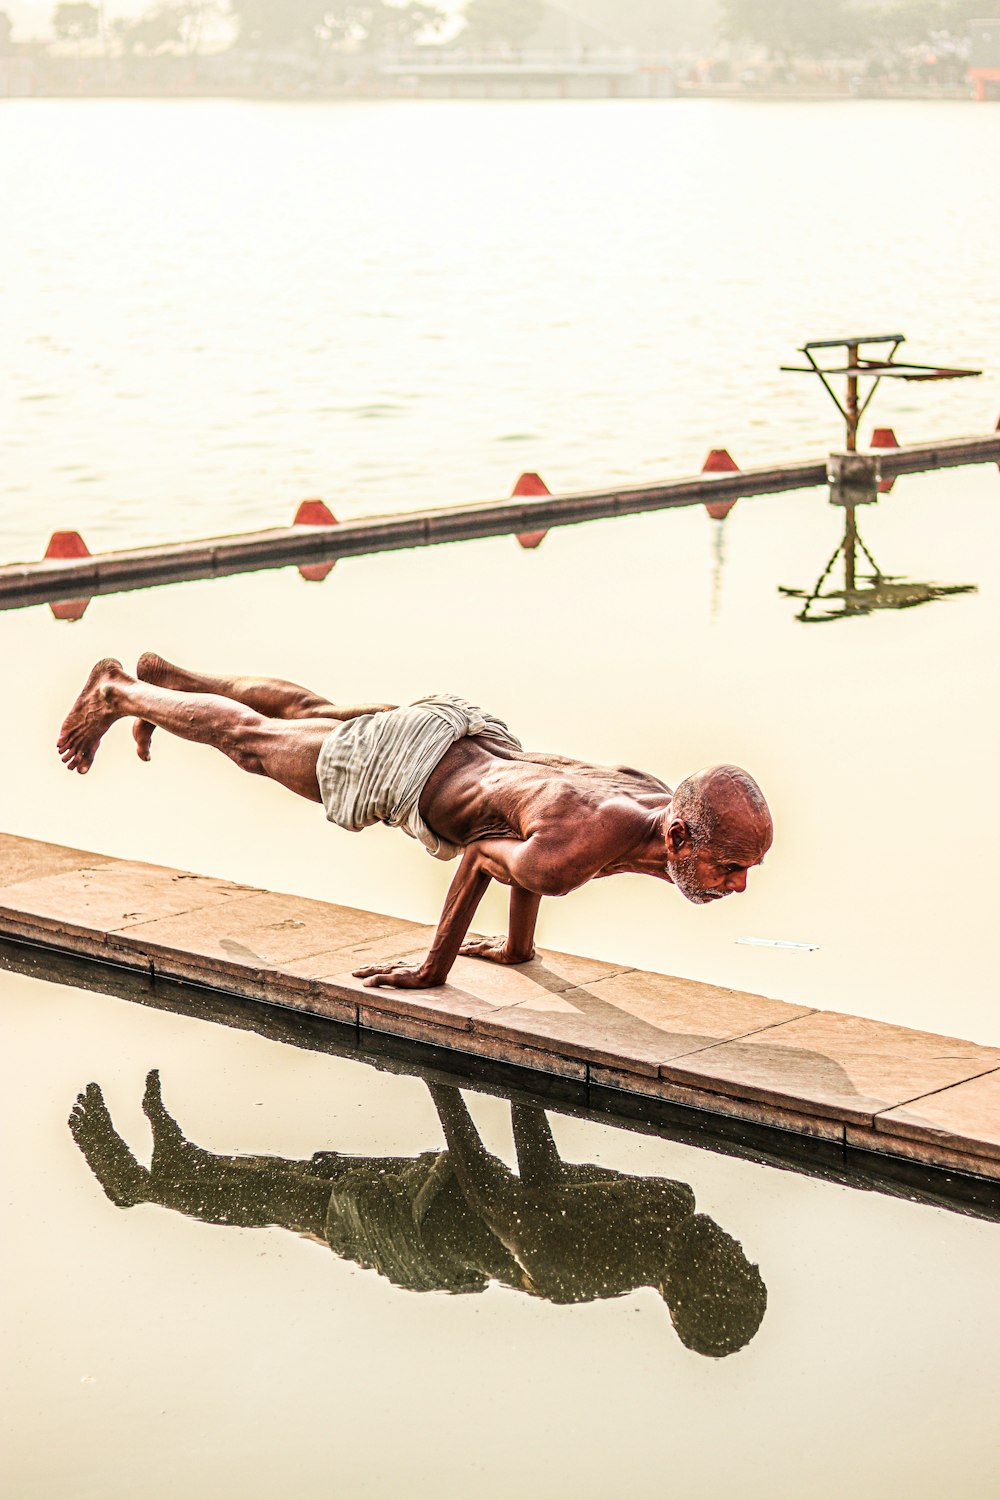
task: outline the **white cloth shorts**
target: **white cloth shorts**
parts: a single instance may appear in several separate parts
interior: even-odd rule
[[[437,836],[420,817],[418,803],[428,779],[448,749],[460,738],[486,734],[520,752],[522,746],[503,722],[455,695],[441,694],[423,698],[408,706],[363,715],[339,724],[322,743],[317,766],[318,784],[327,818],[344,829],[357,831],[378,822],[402,829],[436,857],[447,861],[463,851]]]

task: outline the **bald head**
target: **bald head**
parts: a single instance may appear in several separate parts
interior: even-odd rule
[[[727,844],[732,839],[757,839],[772,832],[770,812],[759,786],[745,770],[733,765],[718,765],[699,771],[681,783],[672,800],[673,815],[683,819],[688,825],[694,846],[716,845],[720,838]]]
[[[668,1305],[673,1324],[686,1347],[708,1357],[721,1358],[740,1350],[754,1337],[767,1309],[767,1290],[756,1265],[749,1261],[740,1244],[706,1215],[697,1214],[682,1224],[671,1237],[669,1266],[661,1291]]]
[[[762,860],[773,839],[773,826],[766,800],[754,779],[740,767],[720,764],[698,772],[681,783],[673,796],[666,830],[671,878],[687,898],[700,904],[745,889],[747,871]]]

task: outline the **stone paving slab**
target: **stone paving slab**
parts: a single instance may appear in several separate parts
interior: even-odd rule
[[[728,1117],[821,1140],[843,1144],[846,1127],[842,1121],[811,1113],[806,1109],[789,1109],[738,1096],[721,1096],[706,1088],[701,1089],[682,1086],[664,1079],[639,1075],[632,1070],[595,1063],[588,1068],[588,1081],[593,1089],[600,1088],[635,1094],[715,1115],[723,1113]]]
[[[0,833],[0,889],[44,876],[85,868],[93,868],[113,862],[109,857],[52,844]]]
[[[787,1109],[808,1105],[813,1112],[857,1124],[871,1124],[883,1111],[1000,1067],[1000,1049],[981,1047],[976,1044],[834,1012],[815,1013],[667,1064],[660,1073],[673,1081],[725,1094],[751,1098]]]
[[[0,923],[9,917],[14,925],[34,928],[40,937],[47,934],[55,941],[73,936],[86,940],[89,950],[109,944],[115,934],[162,917],[182,916],[187,920],[203,909],[247,897],[254,889],[233,882],[135,862],[114,860],[87,865],[20,881],[0,888]]]
[[[140,950],[153,958],[154,967],[167,973],[171,961],[178,955],[185,959],[196,958],[201,967],[221,977],[239,977],[247,970],[272,970],[324,954],[333,956],[337,949],[351,949],[363,942],[413,930],[414,925],[404,920],[287,895],[253,892],[219,906],[209,901],[187,911],[118,928],[113,935],[113,944]]]
[[[379,1031],[637,1096],[756,1122],[852,1148],[894,1155],[953,1170],[1000,1179],[1000,1049],[545,950],[531,963],[511,969],[460,957],[445,985],[432,990],[367,989],[351,972],[366,963],[420,959],[433,929],[393,917],[260,890],[237,883],[0,834],[0,935],[123,964]]]
[[[545,999],[553,1009],[560,1007],[560,996],[588,976],[598,978],[620,971],[610,963],[546,951],[527,964],[511,968],[462,957],[457,960],[445,985],[431,990],[408,991],[366,986],[352,971],[365,965],[398,960],[415,966],[426,953],[435,929],[409,924],[409,930],[333,954],[325,954],[292,966],[296,972],[308,972],[323,993],[353,994],[368,1015],[379,1020],[376,1029],[386,1030],[387,1018],[396,1015],[427,1022],[418,1039],[433,1042],[433,1026],[449,1027],[452,1034],[442,1034],[441,1045],[456,1045],[455,1032],[483,1031],[494,1045],[502,1031],[491,1026],[491,1018]],[[554,1056],[586,1057],[586,1051],[563,1048],[548,1035],[540,1036],[528,1017],[522,1035],[511,1035],[512,1047],[531,1046],[548,1054],[554,1068]],[[465,1050],[488,1056],[500,1055],[477,1042],[464,1042]]]
[[[538,996],[494,1015],[489,1029],[518,1036],[544,1022],[545,1031],[598,1062],[655,1077],[670,1060],[812,1013],[806,1008],[759,996],[644,971],[626,970],[603,977],[595,973],[593,980],[557,997]]]
[[[931,1134],[921,1139],[916,1136],[912,1138],[896,1135],[890,1136],[879,1129],[877,1121],[874,1128],[847,1124],[845,1131],[845,1146],[849,1152],[856,1148],[879,1155],[905,1159],[921,1165],[1000,1181],[1000,1160],[992,1156],[980,1154],[970,1141],[970,1150],[954,1151]]]
[[[1000,1169],[1000,1071],[993,1071],[882,1113],[875,1120],[875,1130],[893,1136],[925,1141],[932,1140],[952,1150],[968,1152],[972,1149],[978,1155],[994,1158]]]
[[[469,958],[458,957],[444,986],[430,990],[409,991],[367,986],[351,972],[362,965],[398,958],[416,964],[426,951],[433,929],[427,928],[419,943],[410,942],[393,952],[391,940],[354,952],[348,966],[341,955],[338,969],[322,981],[340,991],[352,991],[370,1012],[403,1014],[465,1031],[481,1032],[494,1043],[505,1037],[516,1047],[530,1046],[548,1053],[586,1060],[587,1048],[562,1046],[554,1027],[539,1028],[527,1006],[545,1010],[547,1022],[557,1010],[575,1014],[575,1007],[561,998],[589,975],[596,979],[618,972],[614,964],[546,951],[527,964],[509,967]],[[520,1014],[525,1009],[522,1023],[506,1029],[497,1019]]]
[[[388,936],[366,937],[345,947],[329,948],[283,965],[284,971],[319,981],[326,981],[365,965],[398,960],[414,963],[419,962],[427,951],[434,935],[434,927],[402,922]]]
[[[589,1074],[585,1060],[566,1057],[549,1048],[524,1046],[464,1030],[450,1032],[434,1019],[430,1020],[407,1014],[394,1014],[362,1004],[359,1008],[359,1024],[366,1029],[404,1037],[437,1046],[449,1047],[471,1055],[585,1083]]]

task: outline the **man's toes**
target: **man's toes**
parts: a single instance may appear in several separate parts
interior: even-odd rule
[[[155,652],[145,652],[140,655],[137,664],[136,675],[140,680],[157,683],[167,666],[164,659]]]
[[[146,762],[151,760],[150,747],[154,726],[145,720],[136,720],[133,726],[133,737],[136,745],[137,753],[140,759]]]
[[[103,1098],[99,1086],[95,1083],[90,1083],[85,1090],[79,1093],[71,1110],[69,1118],[69,1124],[74,1133],[84,1128],[92,1114],[94,1106],[103,1104]]]

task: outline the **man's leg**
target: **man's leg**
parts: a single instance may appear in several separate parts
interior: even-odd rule
[[[62,727],[57,747],[67,768],[82,774],[89,770],[103,735],[120,717],[138,717],[181,738],[218,748],[244,770],[269,777],[307,800],[321,801],[316,774],[320,746],[338,721],[321,719],[287,720],[268,718],[240,703],[218,696],[177,692],[132,679],[115,659],[97,662]]]
[[[321,719],[342,721],[391,708],[396,705],[372,704],[348,707],[338,706],[308,689],[284,680],[249,676],[199,674],[176,666],[155,653],[146,652],[139,658],[136,675],[139,680],[179,692],[219,696],[241,703],[270,719]],[[137,718],[133,731],[140,759],[150,759],[150,741],[154,726],[148,721]]]
[[[162,1103],[158,1071],[149,1073],[142,1107],[154,1131],[151,1169],[140,1166],[115,1128],[98,1085],[93,1083],[79,1096],[69,1118],[71,1133],[107,1196],[120,1208],[148,1201],[209,1223],[247,1227],[276,1226],[322,1239],[331,1186],[309,1173],[309,1163],[266,1157],[217,1156],[188,1142]]]

